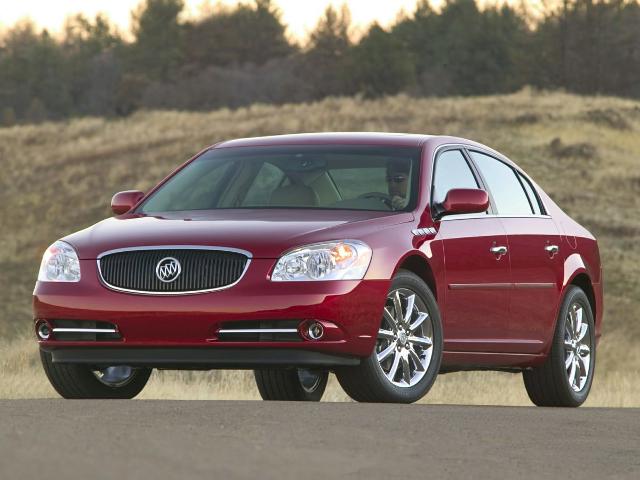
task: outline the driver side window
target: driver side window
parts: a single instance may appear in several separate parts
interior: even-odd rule
[[[443,202],[449,190],[457,188],[468,188],[477,189],[479,186],[472,171],[471,170],[467,161],[460,150],[448,150],[437,156],[435,168],[432,197],[432,204],[438,204]]]

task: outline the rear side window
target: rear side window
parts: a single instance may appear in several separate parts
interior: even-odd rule
[[[442,153],[438,156],[436,161],[433,188],[432,200],[434,204],[442,203],[444,200],[449,190],[459,188],[468,188],[477,189],[479,186],[462,152],[458,150],[450,150]]]
[[[521,183],[516,175],[516,171],[504,163],[490,156],[477,152],[472,151],[470,153],[488,187],[491,192],[498,214],[503,215],[530,215],[534,213],[528,197]]]
[[[535,193],[531,184],[524,176],[519,173],[517,173],[519,179],[525,190],[531,205],[534,214],[538,215],[542,214],[542,210],[537,196]]]

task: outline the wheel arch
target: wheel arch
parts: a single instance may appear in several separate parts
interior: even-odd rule
[[[585,293],[588,299],[596,325],[596,332],[598,327],[597,315],[598,309],[598,302],[591,273],[588,266],[584,261],[582,255],[575,253],[566,258],[564,264],[564,271],[562,285],[555,312],[555,318],[553,321],[553,329],[551,329],[545,342],[545,346],[544,350],[545,354],[549,354],[552,344],[552,340],[556,330],[559,319],[560,310],[569,287],[576,286],[582,289]]]
[[[425,256],[417,252],[410,253],[399,261],[394,272],[394,276],[398,270],[402,269],[410,271],[422,279],[432,292],[437,301],[439,297],[437,288],[437,284],[434,272],[429,262]]]
[[[591,279],[586,272],[580,272],[573,277],[568,286],[572,285],[581,288],[585,293],[589,301],[592,312],[595,320],[597,311],[597,306],[595,298],[595,293]]]
[[[561,299],[564,298],[566,290],[569,286],[577,286],[583,290],[588,298],[594,319],[597,318],[599,308],[594,287],[593,275],[588,265],[580,254],[575,253],[566,258],[564,265],[564,275]]]

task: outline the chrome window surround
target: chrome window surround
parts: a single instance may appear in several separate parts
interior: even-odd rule
[[[460,216],[452,215],[448,215],[440,219],[440,221],[453,221],[458,220],[477,219],[500,218],[511,218],[534,219],[549,219],[553,218],[549,215],[532,214],[530,215],[518,215],[484,214],[461,214]]]
[[[193,295],[198,294],[207,293],[224,290],[232,287],[239,283],[247,272],[253,257],[249,251],[229,247],[211,246],[185,245],[160,245],[156,246],[148,246],[132,247],[116,249],[103,252],[97,256],[96,261],[100,281],[105,287],[114,291],[141,295],[164,296]],[[201,250],[220,251],[237,253],[245,255],[247,259],[245,267],[238,279],[234,282],[228,285],[211,289],[189,291],[173,292],[157,292],[134,290],[117,287],[110,284],[104,279],[100,266],[100,259],[105,256],[117,253],[133,251],[146,251],[148,250]]]
[[[435,168],[437,157],[440,151],[444,149],[455,149],[457,148],[467,150],[473,149],[490,156],[498,159],[502,158],[510,161],[507,157],[496,151],[489,148],[484,148],[473,145],[461,143],[448,143],[437,146],[434,151],[431,160],[431,164],[430,177],[428,185],[429,193],[429,210],[433,208],[432,202],[433,198],[432,194]],[[441,218],[440,221],[463,220],[469,219],[492,218],[541,218],[550,219],[551,215],[545,214],[517,215],[506,215],[486,213],[480,214],[460,214],[459,218],[455,215],[448,215]],[[528,181],[538,197],[539,202],[546,212],[548,211],[533,182],[529,176],[520,168],[516,165],[506,164],[524,176]]]

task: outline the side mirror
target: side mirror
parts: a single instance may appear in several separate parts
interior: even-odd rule
[[[478,189],[451,189],[447,194],[444,201],[438,207],[438,218],[448,215],[461,214],[481,213],[486,211],[489,207],[489,198],[486,191]]]
[[[111,208],[114,214],[119,215],[123,214],[129,211],[134,206],[144,197],[144,193],[141,191],[133,190],[117,192],[112,198],[111,203]]]

